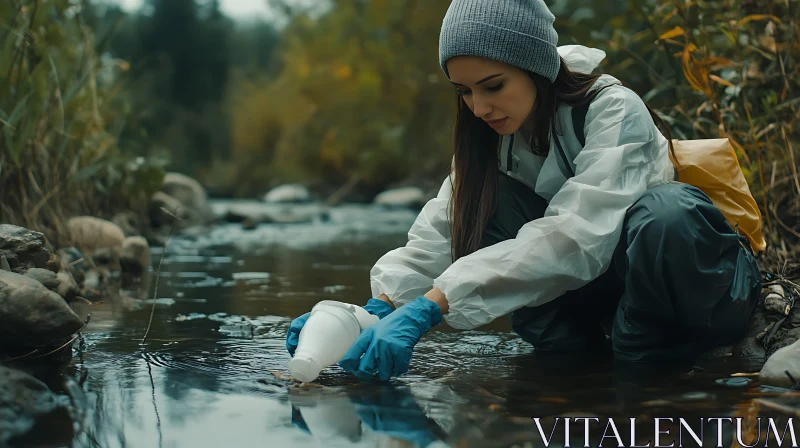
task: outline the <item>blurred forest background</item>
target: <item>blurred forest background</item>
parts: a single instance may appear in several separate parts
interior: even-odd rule
[[[5,0],[0,5],[0,220],[34,227],[56,227],[63,217],[79,213],[109,216],[119,209],[142,207],[159,187],[165,170],[182,172],[199,180],[216,197],[259,197],[276,184],[304,182],[321,194],[329,194],[344,185],[354,185],[367,200],[386,187],[403,184],[438,187],[448,170],[455,96],[438,65],[438,32],[449,0],[321,0],[315,1],[267,0],[273,18],[234,20],[225,15],[218,0],[146,0],[142,9],[127,12],[111,0]],[[626,0],[618,2],[595,0],[548,0],[562,45],[575,43],[603,49],[609,54],[600,69],[621,79],[664,116],[678,138],[730,137],[770,229],[798,242],[800,133],[797,122],[800,99],[800,21],[797,0]]]

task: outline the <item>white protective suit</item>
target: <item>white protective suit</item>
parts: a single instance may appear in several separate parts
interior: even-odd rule
[[[545,215],[524,225],[515,238],[486,247],[452,262],[448,207],[451,191],[450,176],[445,180],[437,196],[425,205],[408,233],[408,243],[383,255],[371,269],[371,289],[374,298],[384,292],[396,306],[401,306],[435,287],[443,292],[449,303],[449,312],[443,316],[448,325],[461,329],[472,329],[525,306],[541,305],[592,281],[608,268],[620,237],[626,211],[646,190],[674,179],[674,168],[668,156],[668,142],[656,127],[643,102],[635,93],[622,86],[612,86],[599,93],[589,106],[584,128],[586,147],[581,147],[572,128],[571,107],[563,104],[558,109],[558,137],[575,173],[568,180],[557,165],[557,150],[552,137],[548,157],[535,156],[521,136],[515,135],[510,167],[507,165],[510,136],[504,136],[500,145],[499,169],[528,186],[549,202]],[[559,52],[573,71],[591,72],[606,55],[602,51],[576,45],[559,47]],[[594,89],[620,81],[604,74],[595,82]]]

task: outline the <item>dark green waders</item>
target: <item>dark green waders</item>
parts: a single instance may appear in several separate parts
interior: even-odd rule
[[[616,358],[623,361],[649,363],[665,363],[687,360],[711,348],[733,342],[741,337],[758,302],[761,286],[760,272],[746,239],[737,234],[703,192],[688,184],[670,183],[649,190],[628,210],[619,242],[609,269],[594,281],[541,306],[520,308],[511,314],[512,329],[539,351],[566,352],[604,350],[610,345]],[[500,174],[498,206],[483,236],[482,245],[486,246],[515,237],[522,225],[543,216],[548,203],[521,182]]]

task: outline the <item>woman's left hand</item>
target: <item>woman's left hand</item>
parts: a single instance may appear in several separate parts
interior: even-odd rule
[[[376,372],[381,380],[388,380],[392,377],[405,373],[408,369],[414,347],[421,337],[442,320],[441,308],[434,302],[424,297],[418,297],[413,301],[399,308],[375,324],[364,330],[339,363],[344,370],[351,372],[361,379],[370,379]]]

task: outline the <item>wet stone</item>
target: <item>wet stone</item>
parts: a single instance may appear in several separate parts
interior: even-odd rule
[[[74,313],[63,298],[32,278],[6,271],[0,271],[0,322],[4,322],[0,329],[0,334],[6,337],[0,339],[23,341],[33,345],[42,345],[65,341],[82,327],[83,323],[79,316]]]
[[[782,387],[792,387],[793,383],[791,377],[796,381],[800,381],[800,341],[799,341],[777,350],[767,361],[760,372],[760,381],[762,384]]]
[[[54,270],[55,266],[55,259],[46,247],[44,234],[21,227],[8,224],[0,224],[0,257],[4,257],[10,268],[13,272],[19,273],[23,273],[31,268],[43,268]]]
[[[0,365],[0,446],[4,446],[14,439],[28,434],[40,419],[60,410],[64,410],[68,405],[68,400],[63,400],[50,391],[46,385],[37,379],[23,372]]]
[[[48,289],[52,291],[57,291],[57,289],[60,284],[57,274],[49,270],[38,268],[32,268],[27,271],[24,275],[37,281],[43,285]]]

